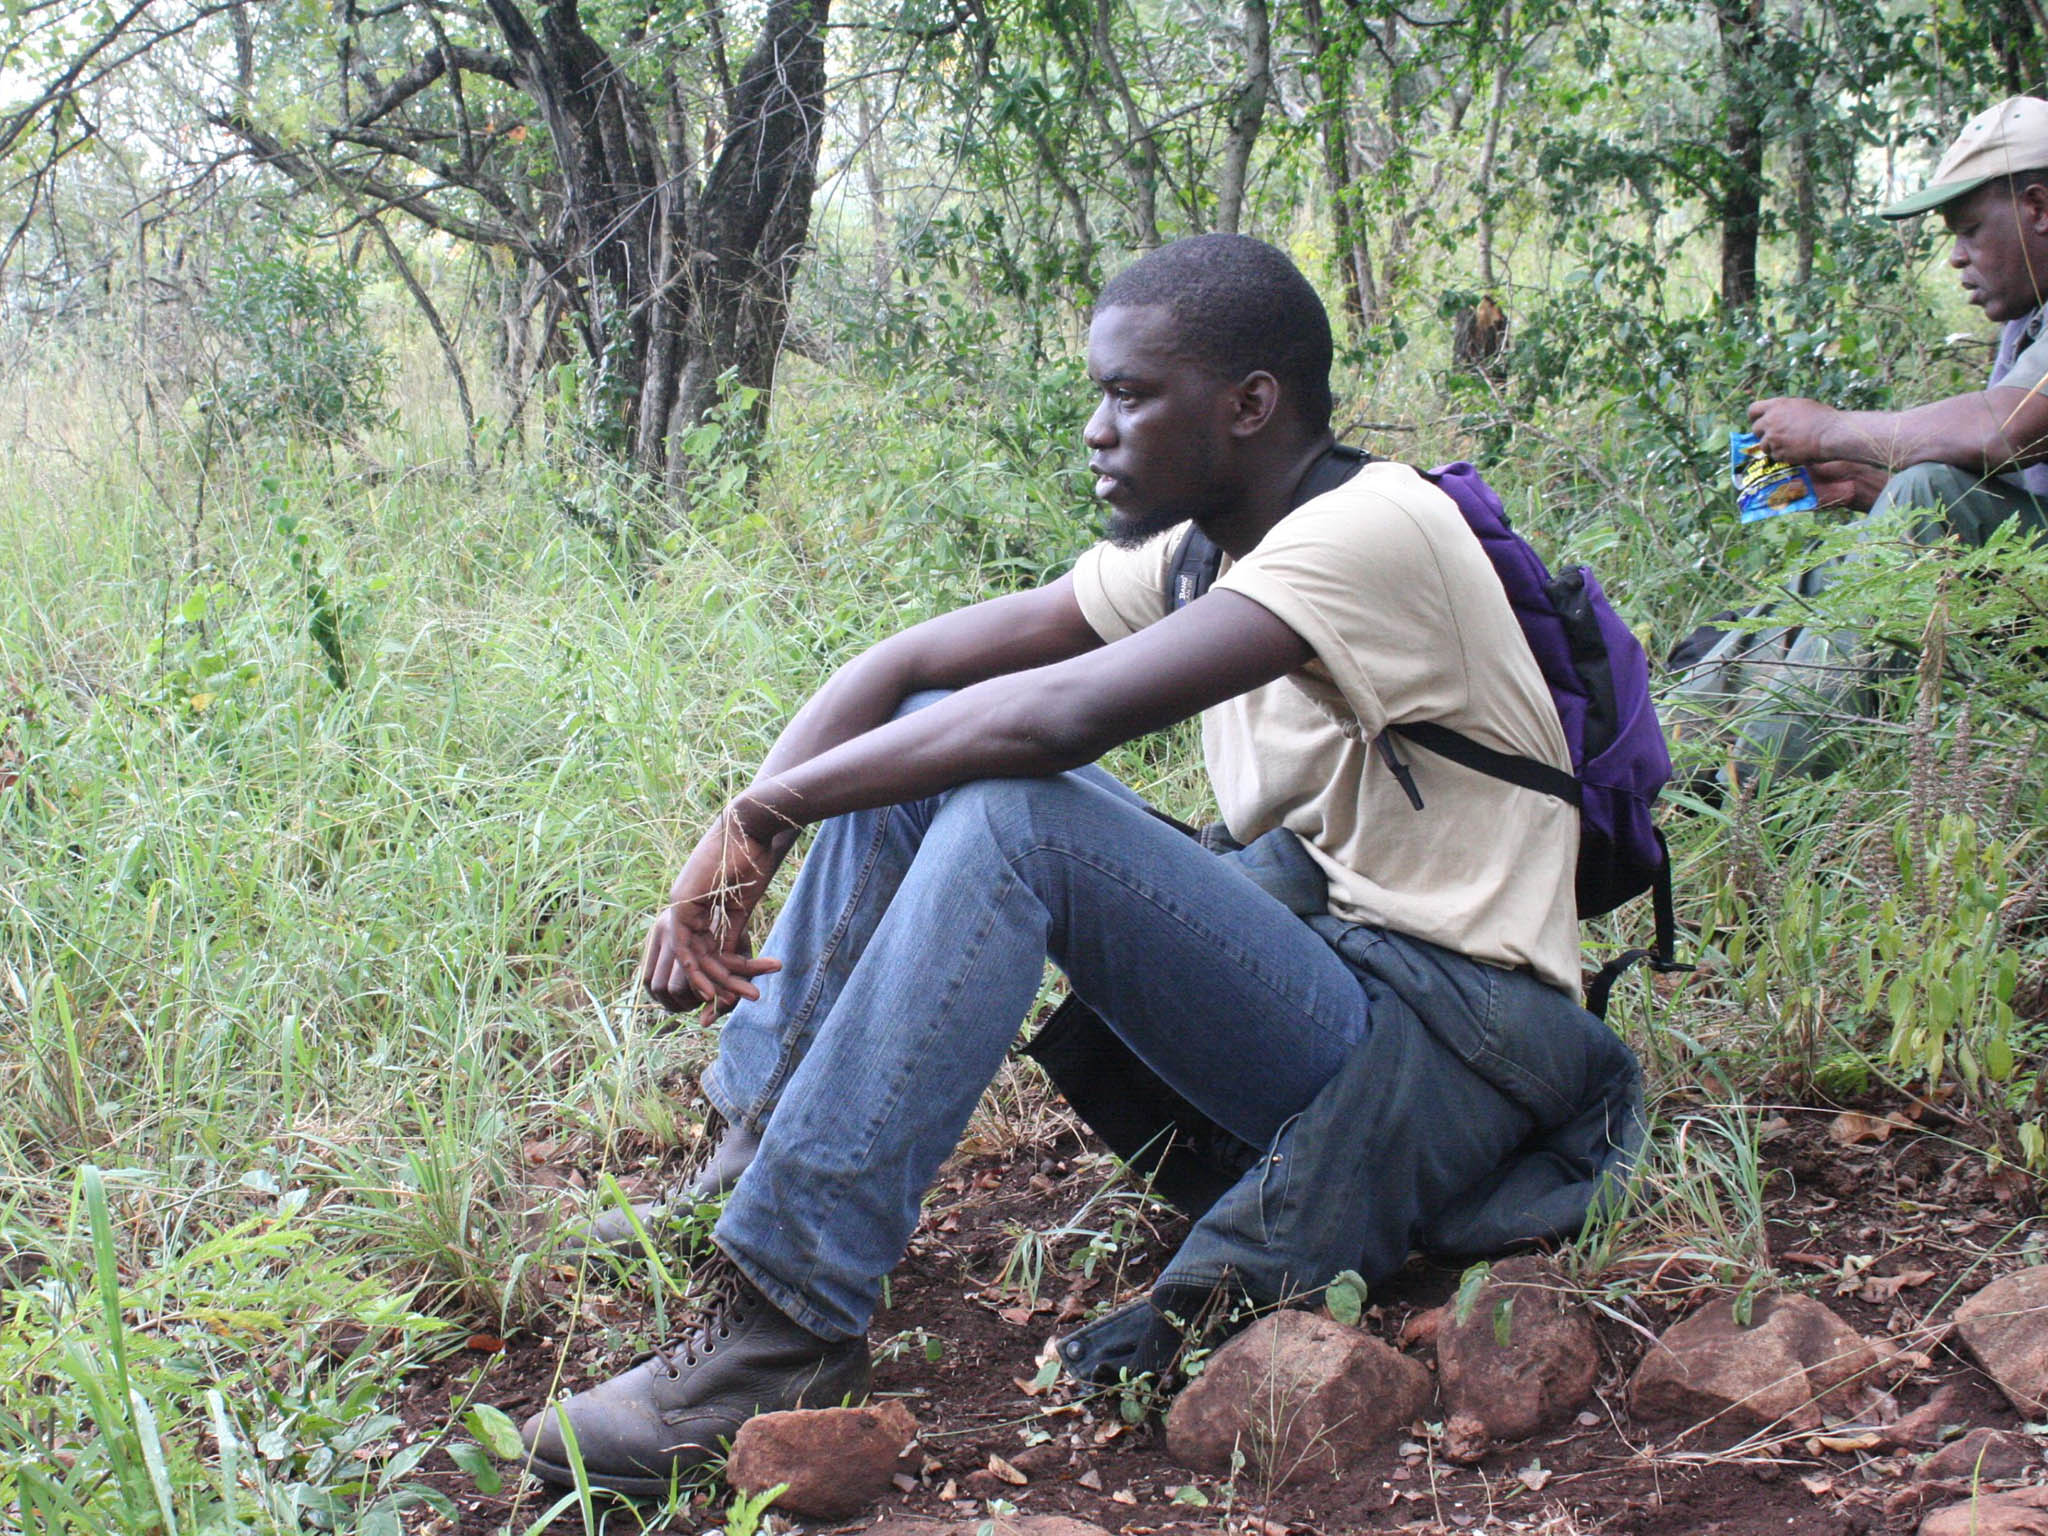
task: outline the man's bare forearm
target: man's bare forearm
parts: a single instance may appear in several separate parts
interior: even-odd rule
[[[1306,642],[1267,609],[1235,592],[1219,591],[1118,644],[973,683],[951,676],[959,690],[927,709],[883,723],[777,772],[764,771],[729,810],[750,837],[766,838],[847,812],[918,799],[975,779],[1046,776],[1090,762],[1113,746],[1170,724],[1297,668],[1313,654]]]
[[[1101,642],[1082,616],[1068,577],[1047,587],[986,602],[933,619],[885,639],[838,669],[789,722],[759,767],[756,783],[777,781],[814,760],[887,724],[908,696],[930,688],[959,689],[1009,673],[1049,664],[1097,647]],[[785,850],[793,832],[778,828],[778,852]],[[887,797],[841,810],[893,802]]]
[[[1079,716],[1049,708],[1042,679],[1006,675],[963,689],[912,715],[887,720],[780,769],[766,762],[759,777],[734,801],[731,812],[750,836],[787,836],[794,828],[854,811],[918,799],[978,778],[1044,776],[1089,762],[1121,738],[1114,728],[1083,726]]]
[[[1979,474],[1998,473],[2048,457],[2048,401],[2039,390],[1993,388],[1899,411],[1838,411],[1811,401],[1783,400],[1762,402],[1751,414],[1773,456],[1797,463],[1847,459],[1894,471],[1918,463],[1945,463]]]

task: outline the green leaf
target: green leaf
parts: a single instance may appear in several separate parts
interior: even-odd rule
[[[1453,1313],[1455,1321],[1461,1324],[1470,1316],[1477,1303],[1480,1294],[1490,1277],[1490,1264],[1482,1262],[1471,1266],[1464,1272],[1453,1302]]]
[[[1332,1279],[1325,1291],[1325,1306],[1331,1317],[1347,1327],[1356,1327],[1360,1323],[1368,1293],[1367,1282],[1354,1270],[1346,1269]]]
[[[515,1424],[504,1412],[488,1404],[477,1404],[463,1419],[464,1427],[496,1458],[509,1461],[520,1460],[525,1454],[525,1447]]]
[[[448,1455],[464,1473],[469,1476],[480,1494],[495,1495],[503,1487],[503,1480],[492,1461],[482,1447],[470,1442],[459,1442],[448,1446]]]
[[[1171,1498],[1173,1503],[1207,1508],[1211,1502],[1207,1495],[1199,1488],[1191,1484],[1180,1486],[1174,1489]]]

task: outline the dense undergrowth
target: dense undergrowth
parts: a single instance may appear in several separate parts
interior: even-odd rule
[[[395,421],[346,437],[215,431],[192,409],[152,433],[124,415],[119,353],[86,337],[40,336],[9,362],[0,515],[0,1058],[0,1505],[46,1531],[394,1530],[422,1492],[384,1401],[412,1362],[528,1320],[555,1196],[527,1180],[528,1144],[580,1136],[605,1163],[688,1138],[707,1036],[634,1000],[628,979],[642,924],[701,821],[736,786],[825,668],[901,624],[1061,569],[1091,536],[1076,441],[1087,392],[1072,358],[1006,360],[998,347],[870,348],[831,367],[793,361],[757,461],[708,432],[687,516],[567,460],[505,450],[479,480],[421,385]],[[1879,621],[1890,673],[1832,777],[1727,799],[1680,790],[1668,819],[1696,974],[1671,986],[1623,985],[1612,1017],[1650,1066],[1666,1121],[1635,1204],[1572,1254],[1588,1284],[1623,1284],[1646,1253],[1662,1283],[1768,1284],[1755,1126],[1772,1103],[1903,1090],[1941,1096],[1980,1154],[2048,1167],[2038,1055],[2048,976],[2035,740],[2048,715],[2048,557],[2009,541],[1982,553],[1910,550],[1898,528],[1863,539],[1811,622]],[[1737,528],[1713,439],[1757,392],[1948,388],[1976,359],[1900,348],[1929,321],[1922,309],[1774,335],[1645,323],[1590,293],[1579,316],[1584,373],[1538,350],[1499,393],[1400,351],[1362,351],[1346,365],[1343,408],[1369,447],[1422,461],[1476,454],[1545,553],[1590,559],[1657,654],[1708,611],[1756,600],[1818,554],[1812,519]],[[1110,766],[1169,810],[1199,820],[1205,791],[1186,732],[1125,747]],[[982,1134],[1027,1135],[1032,1085],[1013,1075]],[[1646,911],[1587,925],[1589,957],[1644,935]],[[449,1444],[503,1430],[453,1402]],[[1716,763],[1710,736],[1683,744],[1687,778]]]

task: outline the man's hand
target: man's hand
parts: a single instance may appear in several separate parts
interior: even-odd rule
[[[1819,503],[1822,507],[1848,507],[1862,512],[1870,509],[1890,478],[1886,470],[1860,462],[1841,460],[1825,460],[1808,466]]]
[[[778,960],[752,957],[747,932],[749,921],[779,863],[780,853],[769,843],[749,835],[729,810],[716,820],[697,845],[671,888],[669,905],[655,920],[643,951],[640,978],[650,994],[670,1013],[702,1004],[705,1020],[740,1000],[760,997],[750,978],[780,970]]]
[[[1764,452],[1772,459],[1791,465],[1812,465],[1839,457],[1839,450],[1831,452],[1825,440],[1840,412],[1811,398],[1777,397],[1753,402],[1747,410],[1751,429],[1759,435]]]

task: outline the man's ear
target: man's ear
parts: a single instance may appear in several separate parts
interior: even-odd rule
[[[2024,227],[2032,233],[2042,236],[2048,236],[2048,182],[2036,182],[2030,184],[2020,191],[2015,200],[2017,206],[2021,213]]]
[[[1279,408],[1282,393],[1279,381],[1268,371],[1257,370],[1245,376],[1234,388],[1232,402],[1234,410],[1231,426],[1232,435],[1242,438],[1252,437],[1265,429]]]

